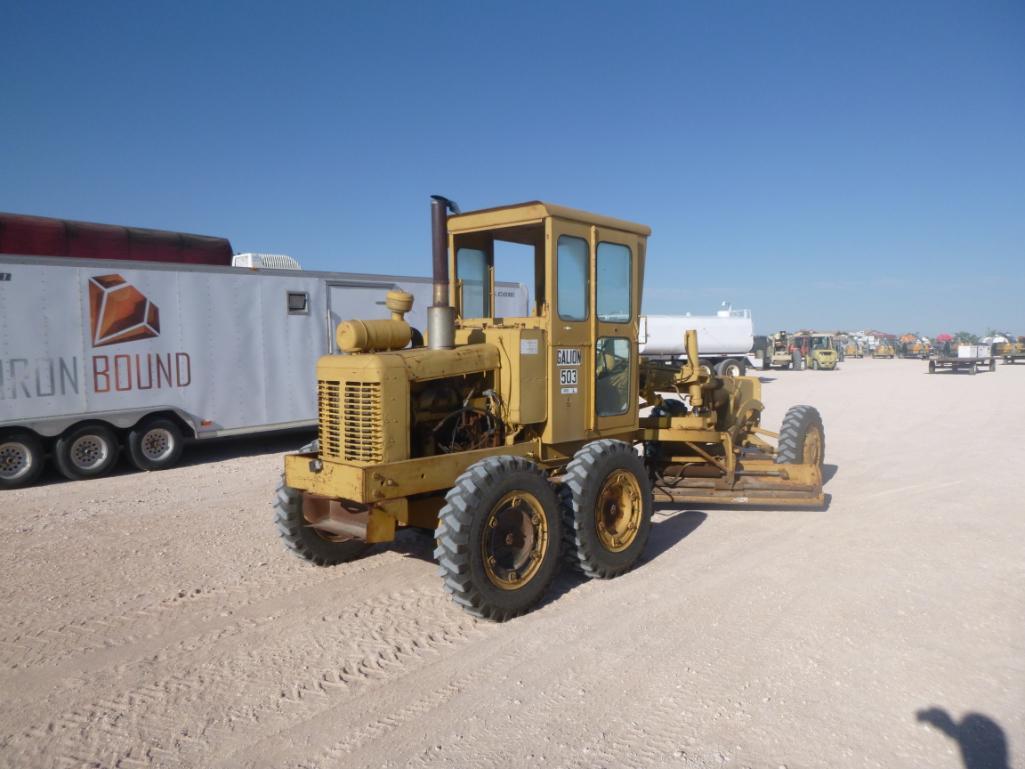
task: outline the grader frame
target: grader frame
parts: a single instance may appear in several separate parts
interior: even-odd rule
[[[335,563],[357,555],[364,543],[389,542],[401,526],[435,530],[444,583],[457,602],[477,615],[502,620],[519,613],[536,601],[554,570],[563,535],[571,539],[569,558],[588,575],[608,577],[630,568],[644,549],[653,500],[763,506],[822,506],[821,469],[824,444],[821,421],[812,407],[791,408],[781,434],[764,429],[758,378],[719,377],[688,365],[675,369],[640,359],[637,344],[647,226],[539,202],[460,214],[452,202],[436,197],[432,203],[435,303],[429,310],[427,347],[409,347],[416,335],[404,321],[409,295],[388,294],[392,320],[343,322],[337,334],[342,355],[325,356],[318,364],[320,431],[318,447],[285,457],[284,480],[278,494],[278,526],[289,548],[317,563]],[[533,314],[522,318],[494,318],[494,242],[516,242],[533,254],[535,289]],[[685,335],[690,360],[698,361],[695,333]]]

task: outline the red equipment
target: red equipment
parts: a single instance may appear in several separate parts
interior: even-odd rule
[[[0,212],[0,254],[71,257],[230,266],[233,252],[230,242],[224,238],[148,229],[65,220]]]

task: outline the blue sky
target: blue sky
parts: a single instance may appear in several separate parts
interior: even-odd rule
[[[1025,2],[399,3],[5,2],[4,44],[0,49],[0,210],[226,235],[237,249],[289,253],[309,268],[423,274],[429,270],[427,195],[443,193],[469,209],[538,198],[651,224],[645,308],[649,312],[712,312],[722,299],[753,310],[759,331],[808,326],[934,332],[998,327],[1025,334]]]

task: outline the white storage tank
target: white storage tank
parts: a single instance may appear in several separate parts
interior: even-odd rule
[[[699,354],[711,356],[742,355],[751,351],[753,346],[753,325],[750,310],[723,309],[715,315],[643,315],[640,320],[639,352],[643,355],[685,355],[685,332],[692,329],[697,331]]]

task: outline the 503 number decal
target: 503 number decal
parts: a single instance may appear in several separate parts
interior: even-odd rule
[[[559,368],[560,381],[560,385],[574,385],[578,384],[577,369],[569,368]]]

